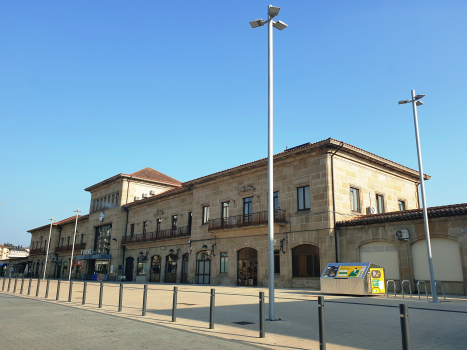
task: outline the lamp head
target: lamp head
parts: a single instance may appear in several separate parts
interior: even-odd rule
[[[206,251],[208,247],[207,245],[203,245],[202,248],[205,252]]]
[[[419,94],[415,96],[415,100],[418,100],[424,97],[426,95],[422,94]]]
[[[174,252],[174,249],[170,249],[169,252],[171,254],[175,253]]]
[[[280,7],[277,7],[270,5],[268,7],[268,15],[271,19],[272,18],[278,15],[279,11],[280,11]]]
[[[418,106],[420,106],[424,104],[422,101],[417,101],[416,104]]]
[[[256,28],[262,26],[266,23],[267,23],[267,21],[260,19],[256,19],[256,20],[249,22],[251,27],[254,28]]]
[[[282,30],[288,27],[288,25],[283,22],[279,20],[280,21],[274,22],[273,23],[273,27],[279,30]]]
[[[409,100],[402,100],[398,102],[400,103],[398,104],[404,104],[412,102]]]

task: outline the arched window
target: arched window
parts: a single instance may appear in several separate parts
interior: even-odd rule
[[[319,248],[315,246],[308,244],[303,244],[305,245],[300,245],[292,249],[292,267],[293,277],[320,277],[320,269]]]

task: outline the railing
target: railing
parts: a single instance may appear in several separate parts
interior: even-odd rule
[[[45,254],[45,248],[34,248],[36,249],[31,249],[29,255]]]
[[[249,214],[244,214],[235,216],[231,216],[227,218],[221,218],[210,220],[209,221],[208,231],[215,230],[242,227],[254,225],[267,224],[268,222],[268,211]],[[275,210],[274,217],[274,222],[286,223],[286,214],[285,210],[277,209],[279,210]]]
[[[183,237],[191,235],[191,226],[184,226],[186,227],[181,227],[174,229],[168,229],[152,232],[148,232],[143,234],[139,234],[132,236],[127,236],[122,238],[122,244],[126,244],[135,243],[156,241],[164,239]]]
[[[73,245],[68,245],[66,246],[61,246],[55,247],[55,251],[56,253],[61,252],[71,252],[73,249]],[[74,248],[75,251],[85,249],[86,244],[84,243],[75,243]]]

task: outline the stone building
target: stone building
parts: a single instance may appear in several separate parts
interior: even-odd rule
[[[131,174],[119,174],[87,188],[91,195],[89,214],[78,217],[74,259],[70,264],[75,216],[53,224],[47,276],[61,277],[73,263],[73,276],[79,278],[123,279],[135,281],[244,285],[267,285],[268,276],[267,259],[267,159],[262,159],[182,183],[150,168]],[[275,280],[278,287],[304,287],[319,288],[319,275],[328,262],[358,260],[358,238],[350,250],[349,242],[343,241],[343,226],[335,226],[354,217],[365,215],[368,210],[381,213],[419,209],[418,192],[419,176],[418,172],[348,144],[332,139],[315,142],[288,149],[274,156],[275,260]],[[31,268],[39,273],[43,267],[50,224],[31,230]],[[336,227],[339,236],[336,242]]]

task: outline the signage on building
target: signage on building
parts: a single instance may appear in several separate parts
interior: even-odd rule
[[[82,266],[82,260],[78,260],[76,263],[76,266]]]
[[[370,268],[370,282],[371,290],[372,294],[376,294],[385,293],[385,283],[384,268]]]
[[[91,255],[93,254],[93,250],[91,249],[87,249],[85,250],[81,250],[81,255]]]

